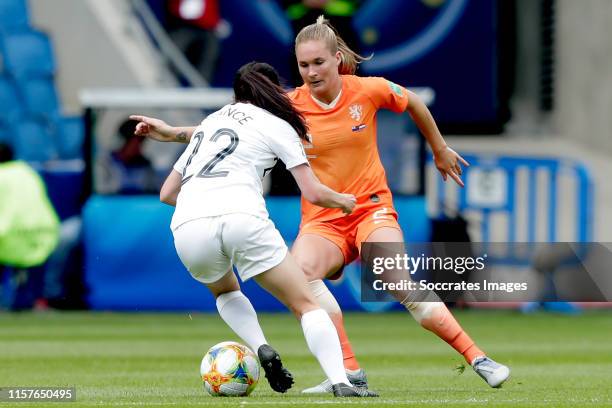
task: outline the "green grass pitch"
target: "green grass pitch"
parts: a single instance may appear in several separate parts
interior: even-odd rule
[[[324,379],[321,369],[308,351],[298,323],[289,314],[261,314],[260,319],[270,343],[277,348],[296,380],[294,388],[284,395],[273,393],[263,377],[252,395],[246,398],[213,398],[204,393],[199,377],[199,362],[210,346],[224,340],[238,340],[215,314],[128,314],[86,313],[0,314],[0,387],[19,386],[76,386],[78,401],[71,403],[0,403],[0,407],[11,406],[183,407],[197,406],[251,407],[290,406],[311,407],[348,406],[394,407],[399,406],[492,407],[612,407],[612,314],[608,312],[588,312],[578,316],[563,316],[548,314],[523,315],[510,311],[472,311],[455,313],[458,319],[482,348],[494,358],[511,366],[512,376],[502,389],[490,389],[468,366],[463,374],[459,374],[462,359],[442,341],[419,327],[406,313],[372,314],[345,314],[346,325],[358,357],[369,376],[371,387],[382,394],[378,399],[335,399],[331,396],[302,396],[299,391]]]

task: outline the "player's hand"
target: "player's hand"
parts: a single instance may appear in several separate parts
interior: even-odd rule
[[[464,184],[460,177],[462,174],[462,169],[460,163],[465,166],[469,166],[469,163],[458,154],[454,150],[447,146],[434,153],[434,161],[437,168],[446,182],[449,175],[456,183],[464,188]]]
[[[145,116],[137,115],[130,115],[130,119],[134,120],[139,122],[136,127],[134,134],[138,136],[142,136],[163,142],[172,142],[176,141],[176,130],[171,126],[162,120]]]
[[[340,207],[345,214],[351,214],[354,209],[356,205],[356,201],[357,201],[355,196],[351,194],[342,194],[341,192],[340,197],[341,195],[340,203]]]

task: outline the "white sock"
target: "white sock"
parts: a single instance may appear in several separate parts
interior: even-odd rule
[[[347,378],[343,363],[342,353],[338,336],[334,326],[327,312],[322,309],[316,309],[302,315],[301,323],[306,341],[311,352],[316,357],[325,373],[332,384],[344,383],[350,385],[350,383]]]
[[[337,313],[341,313],[341,309],[335,298],[331,293],[328,288],[323,281],[319,279],[309,282],[309,287],[322,309],[324,309],[327,313],[332,314]]]
[[[251,303],[245,295],[240,291],[232,291],[218,296],[216,300],[216,304],[219,314],[229,327],[256,353],[261,345],[268,344],[258,321],[257,315]]]

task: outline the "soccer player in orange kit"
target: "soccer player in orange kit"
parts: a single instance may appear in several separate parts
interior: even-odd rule
[[[398,113],[407,111],[431,147],[436,166],[445,180],[450,177],[462,186],[460,164],[469,164],[445,143],[428,109],[415,94],[383,78],[354,76],[357,66],[364,58],[350,50],[327,21],[320,17],[317,22],[302,29],[295,39],[295,49],[298,66],[304,84],[290,94],[295,106],[306,117],[311,141],[305,147],[312,168],[321,182],[341,192],[350,192],[357,197],[357,206],[354,213],[346,217],[338,211],[314,206],[302,198],[302,220],[299,234],[292,248],[292,253],[304,271],[321,306],[328,311],[337,329],[341,341],[347,372],[356,385],[365,385],[366,379],[355,358],[343,326],[341,309],[321,279],[335,278],[344,266],[358,258],[362,242],[403,242],[403,235],[398,223],[384,169],[379,158],[376,141],[376,113],[381,107]],[[509,369],[486,357],[465,332],[442,302],[419,302],[409,296],[397,298],[423,327],[433,332],[458,351],[475,370],[491,387],[498,387],[509,377]],[[303,392],[331,392],[328,380]]]
[[[399,113],[407,111],[429,144],[433,153],[435,164],[445,181],[449,177],[463,187],[461,164],[469,164],[446,144],[425,104],[413,93],[383,78],[354,76],[357,66],[364,58],[350,50],[327,21],[321,16],[317,22],[303,28],[297,36],[295,42],[296,58],[304,84],[290,93],[294,105],[304,116],[309,128],[309,142],[304,145],[311,166],[320,181],[336,191],[354,194],[357,198],[357,206],[351,215],[345,216],[341,211],[314,206],[302,199],[302,218],[299,235],[290,251],[304,272],[311,288],[322,308],[328,312],[340,336],[347,378],[356,386],[367,387],[367,380],[354,355],[344,327],[341,308],[322,280],[338,278],[344,266],[358,258],[362,242],[403,242],[403,238],[376,145],[376,111],[385,108]],[[456,350],[491,387],[499,387],[509,376],[511,370],[487,357],[464,331],[444,304],[433,293],[425,303],[410,295],[399,298],[397,293],[393,293],[421,326],[433,332]],[[192,127],[172,127],[157,119],[138,117],[145,125],[139,133],[161,141],[187,141],[193,131]],[[317,386],[304,390],[305,394],[331,392],[331,384],[326,380]]]

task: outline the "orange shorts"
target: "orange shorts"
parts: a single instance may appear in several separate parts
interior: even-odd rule
[[[344,259],[344,264],[347,265],[358,258],[362,244],[374,230],[384,227],[390,227],[402,231],[397,221],[398,217],[397,213],[392,206],[381,203],[380,206],[371,207],[362,212],[354,213],[341,218],[325,221],[312,221],[301,226],[298,237],[303,234],[314,234],[322,237],[334,243],[342,252]],[[328,279],[333,280],[339,278],[342,273],[342,269]]]

